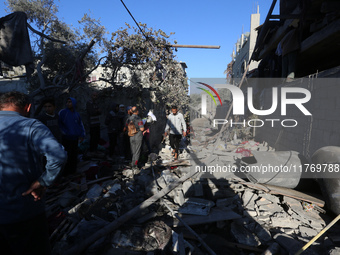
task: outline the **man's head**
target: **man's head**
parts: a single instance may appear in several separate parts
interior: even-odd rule
[[[66,106],[69,110],[73,110],[74,108],[73,102],[72,102],[71,98],[68,98],[66,102]]]
[[[171,112],[174,114],[172,115],[176,115],[178,111],[178,110],[177,106],[173,105],[171,109]]]
[[[48,98],[43,101],[43,106],[44,110],[47,114],[52,115],[55,113],[55,100],[52,98]]]
[[[0,98],[0,110],[3,111],[14,111],[18,112],[22,115],[24,116],[28,116],[29,114],[30,109],[31,105],[29,99],[29,97],[25,94],[20,92],[14,91],[10,92],[8,92],[1,95]]]
[[[131,112],[132,107],[130,106],[128,106],[127,109],[127,113],[130,115],[132,115],[132,110]]]
[[[125,108],[124,104],[120,104],[119,107],[119,111],[121,112],[125,112]]]
[[[132,114],[138,115],[139,113],[139,111],[137,107],[135,106],[134,105],[131,109]]]

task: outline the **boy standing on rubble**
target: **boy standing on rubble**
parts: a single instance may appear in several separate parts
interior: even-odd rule
[[[178,112],[178,110],[177,106],[172,106],[171,113],[168,117],[167,123],[165,129],[164,137],[166,137],[170,130],[169,141],[170,139],[170,145],[173,150],[172,152],[174,156],[174,160],[178,160],[178,155],[180,142],[183,134],[184,138],[186,135],[187,127],[184,118],[182,114]]]
[[[1,254],[12,254],[16,255],[29,254],[46,255],[50,254],[49,236],[47,226],[47,222],[45,214],[45,203],[42,198],[46,187],[51,185],[60,172],[66,160],[66,153],[63,148],[57,141],[49,129],[38,120],[27,118],[31,105],[26,95],[19,92],[9,92],[0,96],[0,197],[0,244]],[[45,172],[40,159],[43,154],[46,158]]]

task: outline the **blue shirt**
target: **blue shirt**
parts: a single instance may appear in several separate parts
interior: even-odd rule
[[[32,218],[44,212],[44,200],[34,201],[33,195],[22,196],[22,193],[28,190],[32,183],[38,180],[43,186],[47,186],[51,185],[58,175],[66,161],[67,155],[63,148],[57,141],[48,128],[38,120],[24,117],[18,113],[13,111],[0,111],[0,224],[6,224],[18,222]],[[46,171],[43,170],[42,159],[45,155],[47,162],[45,167]]]
[[[85,130],[80,116],[78,112],[75,111],[76,105],[76,101],[74,98],[70,97],[71,100],[73,104],[74,109],[72,112],[71,110],[67,108],[63,109],[59,112],[59,126],[64,137],[69,140],[78,140],[80,136],[81,137],[85,137]]]

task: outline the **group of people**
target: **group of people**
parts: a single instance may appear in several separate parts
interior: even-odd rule
[[[37,118],[29,118],[31,106],[28,96],[22,93],[13,91],[0,95],[0,244],[3,254],[28,254],[43,255],[50,254],[50,247],[48,237],[48,227],[45,214],[43,194],[47,187],[51,186],[62,173],[72,173],[76,171],[78,141],[82,141],[85,137],[85,130],[80,116],[76,109],[77,101],[71,97],[67,99],[66,107],[57,114],[54,100],[46,99],[43,103],[44,113]],[[115,106],[108,114],[106,121],[110,138],[110,153],[114,153],[114,148],[120,131],[124,134],[123,138],[129,139],[132,157],[131,166],[137,168],[143,140],[148,131],[147,123],[155,122],[156,118],[150,111],[147,119],[140,119],[137,106],[127,108],[127,114],[119,113],[119,107]],[[178,160],[180,136],[185,136],[186,125],[182,114],[178,113],[178,109],[174,106],[168,118],[165,130],[165,135],[170,134],[170,142],[173,149],[174,160]],[[91,149],[96,149],[100,136],[100,116],[101,112],[96,101],[97,95],[93,95],[91,101],[87,104],[91,141]],[[114,122],[123,123],[119,128]]]
[[[109,143],[108,154],[108,159],[112,160],[113,156],[119,156],[131,161],[130,167],[137,167],[141,151],[143,141],[145,142],[150,153],[151,151],[148,141],[148,135],[149,129],[145,127],[147,124],[138,116],[139,112],[136,106],[132,107],[129,105],[125,111],[125,105],[113,103],[105,118],[105,123],[107,127]],[[74,174],[77,168],[78,154],[78,143],[83,141],[85,137],[85,129],[80,115],[76,110],[77,103],[75,98],[71,97],[67,99],[66,108],[57,113],[54,99],[49,98],[43,101],[42,105],[44,109],[44,113],[36,117],[49,128],[55,137],[64,147],[68,155],[68,159],[63,171],[63,175]],[[94,152],[96,151],[100,142],[101,136],[100,132],[101,128],[101,119],[102,111],[98,102],[98,92],[93,92],[90,100],[87,102],[86,107],[90,141],[89,146],[89,151]],[[131,119],[137,128],[137,132],[132,136],[128,134],[128,122]]]

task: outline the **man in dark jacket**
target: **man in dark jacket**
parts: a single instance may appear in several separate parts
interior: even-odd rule
[[[30,105],[27,96],[19,92],[9,92],[0,96],[0,194],[0,240],[1,254],[13,254],[17,255],[28,254],[46,255],[50,254],[49,238],[45,213],[45,203],[43,197],[44,190],[54,182],[61,170],[66,160],[66,152],[47,127],[38,120],[27,118],[30,109]],[[46,159],[45,172],[41,160],[44,155]]]
[[[61,143],[62,134],[61,133],[58,122],[59,118],[58,113],[55,112],[56,107],[55,106],[55,100],[52,98],[46,98],[42,103],[44,109],[44,113],[43,113],[36,118],[39,120],[47,126],[58,141],[59,142]]]
[[[76,99],[72,97],[67,99],[66,108],[59,112],[59,126],[63,134],[62,139],[62,143],[65,148],[67,152],[68,158],[63,174],[64,176],[75,173],[77,169],[78,153],[78,139],[81,143],[84,139],[85,135],[85,130],[81,118],[79,114],[75,109],[77,104]]]
[[[105,121],[105,123],[108,127],[109,147],[109,154],[108,159],[110,159],[111,160],[113,155],[115,154],[115,150],[117,143],[118,136],[122,130],[123,129],[123,125],[122,120],[119,115],[119,105],[115,103],[113,103],[111,109],[107,115]]]

